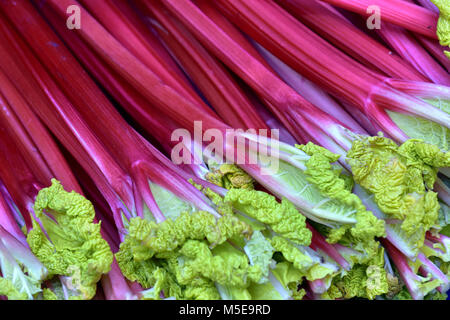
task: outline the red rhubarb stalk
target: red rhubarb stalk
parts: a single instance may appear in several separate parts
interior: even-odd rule
[[[328,90],[338,97],[342,97],[349,103],[361,109],[389,135],[400,142],[404,141],[408,137],[392,120],[386,113],[385,109],[412,115],[433,121],[445,127],[449,127],[450,115],[416,97],[395,90],[403,83],[407,86],[408,81],[392,80],[370,71],[344,55],[305,27],[275,4],[267,1],[249,1],[245,2],[237,0],[235,1],[218,1],[233,21],[250,34],[253,38],[294,69]],[[448,99],[450,95],[450,90],[446,89],[434,99]],[[181,11],[177,11],[182,7],[181,1],[175,6],[168,0],[177,12],[182,15]],[[267,22],[277,18],[280,23],[275,27]],[[194,14],[185,8],[185,21]]]
[[[333,142],[329,137],[334,135],[333,132],[337,132],[334,136],[338,137],[341,124],[330,116],[311,104],[298,94],[263,64],[246,52],[240,45],[235,42],[197,8],[191,2],[178,2],[174,5],[180,5],[184,8],[178,8],[182,11],[188,10],[191,15],[195,14],[197,18],[206,20],[208,27],[200,29],[194,28],[190,29],[198,36],[202,32],[208,33],[205,38],[211,36],[208,40],[201,38],[203,43],[208,42],[210,50],[214,46],[213,52],[232,69],[237,74],[247,82],[261,97],[270,102],[269,106],[271,109],[298,140],[314,141],[319,143],[338,153],[343,153],[341,148],[350,147],[344,139],[337,139],[337,142]],[[212,40],[216,36],[221,38]],[[227,46],[228,50],[221,50]]]
[[[445,47],[441,46],[439,42],[420,35],[415,35],[416,37],[421,43],[436,60],[449,72],[450,72],[450,59],[446,56],[444,52],[446,49]]]
[[[274,56],[268,51],[258,44],[255,44],[261,54],[282,79],[288,84],[297,92],[307,100],[319,108],[323,111],[328,113],[337,119],[338,119],[350,129],[354,132],[364,134],[366,130],[361,127],[352,117],[349,113],[319,87],[290,68],[276,57]]]
[[[43,172],[47,178],[50,175],[58,180],[66,187],[72,187],[76,190],[80,191],[77,180],[73,175],[69,174],[70,170],[68,165],[50,134],[31,109],[30,106],[2,71],[0,69],[0,104],[1,106],[0,115],[5,121],[4,130],[10,130],[11,136],[15,141],[17,146],[22,154],[28,159],[27,163],[31,166],[38,166],[32,171],[38,173]]]
[[[212,56],[207,51],[181,23],[175,19],[169,11],[158,2],[145,2],[149,11],[158,19],[154,25],[160,36],[170,49],[180,64],[197,86],[222,119],[228,124],[234,128],[253,129],[268,129],[264,122],[259,116],[254,107],[244,93],[224,67]]]
[[[70,103],[53,80],[46,72],[40,63],[24,44],[5,23],[0,23],[0,54],[2,62],[1,68],[16,85],[21,92],[27,92],[26,98],[35,111],[63,144],[83,166],[93,179],[102,193],[108,201],[115,216],[119,218],[122,214],[129,216],[128,210],[124,208],[123,203],[130,205],[130,196],[126,189],[120,186],[128,183],[126,176],[120,168],[94,135],[90,131],[86,124],[82,122]],[[122,201],[117,201],[117,196],[107,181],[120,187],[115,190]],[[7,48],[2,44],[11,42],[16,45],[14,53],[11,47]],[[17,57],[21,57],[23,62],[19,64]],[[77,123],[76,127],[71,124],[71,120]],[[117,225],[118,229],[121,230],[121,226]],[[53,106],[57,108],[55,113]],[[34,77],[30,77],[30,72]],[[66,121],[69,125],[65,125]],[[122,177],[121,181],[118,177]]]
[[[132,9],[125,4],[118,6],[117,1],[94,1],[84,0],[80,2],[118,41],[149,68],[165,83],[170,86],[182,95],[198,105],[204,107],[205,111],[212,113],[210,109],[203,101],[194,90],[187,79],[179,69],[159,40],[150,32],[136,26],[137,22],[130,21],[126,12]],[[126,10],[125,14],[121,11]],[[128,12],[128,16],[132,14]]]
[[[398,55],[392,54],[392,51],[356,27],[338,12],[326,4],[318,1],[300,0],[277,0],[278,3],[295,17],[313,30],[319,35],[330,42],[343,51],[366,66],[373,66],[387,75],[396,78],[418,81],[428,81],[428,78],[423,76],[408,63],[401,59]],[[384,23],[382,29],[386,26]]]
[[[168,87],[156,80],[154,74],[149,70],[125,49],[112,37],[86,12],[82,11],[84,18],[84,27],[76,32],[112,67],[150,101],[154,102],[167,116],[177,119],[183,127],[191,128],[191,119],[202,119],[205,128],[213,128],[223,131],[228,128],[220,120],[210,117]],[[248,164],[242,165],[242,167],[259,181],[265,187],[279,196],[281,194],[293,202],[310,216],[317,220],[321,219],[315,214],[325,215],[321,212],[316,212],[314,207],[305,200],[299,199],[299,194],[302,190],[293,190],[287,185],[283,185],[277,175],[264,175],[259,164]],[[102,112],[94,112],[99,109],[98,98],[89,103],[90,98],[85,92],[92,90],[73,90],[75,82],[70,85],[72,90],[66,89],[66,95],[73,95],[77,92],[83,92],[83,102],[88,104],[91,108],[78,108],[79,112],[84,114],[87,121],[97,123],[96,133],[101,136],[105,136],[105,141],[116,143],[110,135],[124,135],[119,129],[126,124],[111,125],[115,119],[103,122],[110,124],[104,128],[100,128],[103,121],[97,121]],[[68,52],[64,51],[64,59],[54,52],[63,50],[61,45],[47,48],[45,55],[41,54],[39,48],[39,42],[29,37],[27,41],[35,47],[35,54],[40,55],[41,61],[59,72],[54,74],[73,72],[73,79],[77,81],[76,86],[84,86],[88,80],[79,81],[80,75],[74,72],[76,61],[71,61],[70,68],[64,68],[70,58]],[[314,116],[309,113],[311,126],[318,126],[317,123],[324,124],[317,117],[329,119],[331,126],[324,126],[323,130],[331,130],[336,127],[344,128],[339,125],[326,114],[315,108],[299,96],[284,83],[285,90],[290,90],[296,98],[296,103],[314,112]],[[15,17],[25,15],[28,19],[15,23],[16,27],[23,30],[22,35],[27,38],[27,30],[34,22],[26,11],[19,15],[11,15],[20,11],[21,6],[8,6],[0,3],[13,21]],[[48,1],[44,5],[49,5],[63,16],[66,6],[75,2]],[[290,150],[282,153],[281,160],[298,165],[294,158],[289,157],[289,152],[300,153],[298,149],[288,146],[282,147]],[[142,157],[141,150],[138,155],[136,149],[133,156],[127,156],[124,166],[139,160],[139,165],[146,165]],[[345,223],[354,223],[356,219],[343,216],[336,216],[333,212],[329,212],[333,219]],[[181,193],[190,189],[178,182],[174,188],[182,188],[184,189],[173,191]],[[109,111],[107,104],[102,111],[108,110],[108,114],[115,114],[113,110]],[[111,150],[122,157],[126,157],[122,152]],[[45,26],[37,28],[39,33],[45,31]],[[140,150],[144,146],[133,145],[133,148]],[[185,109],[180,111],[179,102]],[[158,173],[144,171],[149,175]],[[53,37],[49,41],[59,41]],[[228,151],[230,147],[228,143],[225,147]],[[125,137],[116,138],[122,141]],[[162,185],[169,182],[161,181]],[[270,73],[275,79],[280,79]],[[185,114],[188,109],[188,118]],[[171,181],[166,175],[165,179]],[[128,148],[125,144],[124,148]]]
[[[261,64],[269,71],[273,72],[273,76],[279,77],[267,61],[260,54],[244,34],[232,24],[229,20],[225,18],[219,10],[214,6],[212,2],[205,0],[196,0],[195,2],[196,6],[200,8],[202,12],[206,15],[224,32],[237,43],[238,43],[241,48],[245,49],[246,53],[251,55],[252,59],[256,59]],[[310,138],[304,131],[298,129],[295,124],[286,120],[282,112],[281,112],[267,99],[257,91],[255,92],[261,99],[264,103],[288,131],[293,133],[298,143],[307,143]],[[281,138],[281,132],[280,134],[280,140]]]
[[[131,212],[131,216],[144,216],[144,203],[157,221],[161,221],[165,218],[156,203],[150,190],[149,181],[169,189],[180,198],[195,202],[199,210],[212,211],[209,202],[203,194],[199,193],[197,189],[179,176],[176,172],[166,169],[176,167],[157,150],[134,131],[118,113],[67,49],[49,27],[29,4],[11,5],[7,3],[2,3],[16,26],[27,39],[29,44],[33,47],[34,52],[55,76],[73,79],[71,83],[61,84],[70,101],[79,107],[75,111],[70,103],[66,103],[63,108],[57,110],[57,114],[66,114],[67,118],[63,119],[78,132],[83,132],[82,136],[95,136],[99,138],[100,147],[106,146],[107,150],[101,151],[96,149],[91,154],[95,155],[95,162],[97,157],[105,157],[110,153],[116,157],[111,163],[117,162],[117,168],[126,168],[120,173],[108,172],[110,168],[107,163],[102,169],[111,174],[116,174],[116,180],[109,180],[110,186],[119,191],[123,189],[128,197],[124,201]],[[169,87],[163,84],[154,74],[149,71],[149,81],[141,81],[142,87],[146,89],[146,93],[156,94],[146,86],[151,86],[151,82],[155,83],[155,88],[168,93],[167,99],[163,99],[164,103],[176,104],[177,100],[187,104],[190,103]],[[131,62],[137,64],[147,70],[138,60],[119,44],[118,47],[126,53]],[[26,37],[26,29],[34,27],[40,31],[32,37]],[[85,24],[90,22],[104,32],[105,30],[94,20],[87,19],[89,13],[85,12]],[[18,25],[17,16],[13,14],[16,10],[20,11],[26,22]],[[52,94],[59,92],[57,88],[53,88],[45,92]],[[115,39],[106,33],[113,44],[118,44]],[[29,67],[34,70],[39,69],[40,65],[33,65]],[[39,83],[43,88],[48,85],[44,80]],[[76,118],[78,112],[84,116],[81,120]],[[42,77],[41,71],[34,73],[36,77]],[[195,109],[197,113],[207,116],[204,112]],[[91,127],[84,127],[83,119]],[[27,61],[32,61],[31,57],[27,56]],[[45,45],[52,42],[50,47]],[[45,53],[40,49],[46,48]],[[172,101],[170,94],[174,97]],[[89,108],[84,107],[89,104]],[[92,179],[97,182],[97,178]],[[58,105],[54,104],[51,108]]]

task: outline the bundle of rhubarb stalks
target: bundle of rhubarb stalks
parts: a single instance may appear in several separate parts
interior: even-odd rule
[[[147,300],[345,300],[349,299],[390,300],[445,300],[450,286],[450,48],[450,0],[16,0],[0,0],[0,300],[138,299]]]

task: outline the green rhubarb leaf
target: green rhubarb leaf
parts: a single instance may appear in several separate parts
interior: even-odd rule
[[[398,277],[393,275],[389,273],[386,273],[386,278],[388,285],[388,292],[384,295],[389,299],[393,299],[393,297],[400,293],[404,285],[402,283]]]
[[[141,260],[150,258],[157,253],[170,252],[181,246],[189,239],[200,240],[207,239],[209,243],[213,246],[223,243],[228,239],[237,236],[251,237],[252,232],[251,228],[246,224],[233,215],[224,215],[218,219],[209,212],[202,211],[198,211],[193,213],[183,212],[176,220],[168,219],[158,224],[154,222],[139,218],[135,218],[131,219],[127,237],[136,240],[134,251],[134,255]]]
[[[342,297],[346,299],[356,298],[354,297],[364,298],[372,300],[377,296],[389,293],[392,288],[390,285],[388,276],[384,268],[384,249],[379,247],[377,254],[373,255],[371,259],[363,264],[356,264],[350,270],[340,277],[335,277],[333,280],[333,284],[326,296]]]
[[[186,285],[184,291],[184,299],[189,300],[219,300],[220,296],[219,292],[214,282],[208,279],[201,279],[192,284]]]
[[[447,236],[450,236],[450,207],[445,204],[441,202],[439,202],[440,206],[440,209],[438,215],[438,222],[440,229],[440,233],[441,233]]]
[[[271,191],[277,196],[284,197],[294,204],[301,213],[313,221],[329,226],[339,227],[346,224],[351,225],[356,224],[358,220],[357,214],[359,210],[354,206],[355,202],[351,200],[352,196],[348,196],[343,199],[339,197],[342,191],[349,193],[351,183],[349,177],[340,174],[338,165],[331,164],[339,157],[324,149],[309,143],[306,147],[309,154],[299,149],[280,142],[278,147],[280,156],[275,158],[258,154],[259,164],[264,175],[257,177],[258,182]],[[313,152],[315,157],[311,160]],[[264,176],[270,177],[265,180]]]
[[[300,271],[299,269],[295,268],[293,264],[287,261],[285,261],[277,264],[272,271],[273,275],[277,279],[284,289],[289,291],[289,295],[293,297],[293,298],[297,300],[301,300],[306,292],[305,293],[303,289],[299,290],[298,287],[302,284],[304,277],[304,272]],[[282,292],[282,289],[277,291]]]
[[[131,281],[136,281],[141,284],[145,288],[151,288],[156,283],[154,273],[158,267],[155,262],[149,259],[150,254],[147,254],[147,260],[145,257],[145,252],[143,253],[139,250],[140,242],[131,237],[126,237],[124,241],[120,245],[120,249],[115,255],[120,269],[126,278]]]
[[[304,216],[300,214],[293,204],[286,199],[279,203],[276,198],[264,192],[245,189],[231,189],[224,198],[225,202],[231,203],[234,208],[252,218],[268,225],[277,233],[291,240],[296,243],[306,245],[310,244],[312,235],[310,231],[306,226],[306,220]]]
[[[163,293],[166,298],[185,299],[220,299],[220,295],[216,285],[228,286],[222,292],[228,291],[232,292],[234,287],[243,289],[252,281],[259,281],[263,274],[262,263],[257,256],[258,263],[252,266],[244,253],[227,244],[227,240],[251,238],[253,230],[246,224],[233,215],[228,213],[218,218],[208,212],[199,211],[191,213],[183,211],[176,219],[168,219],[158,224],[154,222],[139,218],[131,218],[126,239],[121,243],[119,251],[115,256],[122,272],[127,279],[138,282],[146,289],[143,293],[143,299],[159,299]]]
[[[321,279],[332,278],[339,269],[335,265],[322,261],[322,257],[318,256],[316,252],[312,251],[309,247],[304,247],[296,245],[281,237],[276,236],[271,239],[272,245],[277,252],[280,252],[285,260],[291,263],[294,268],[299,272],[298,274],[310,281]]]
[[[51,290],[47,288],[46,287],[43,291],[43,300],[60,300],[56,294]]]
[[[195,212],[195,207],[191,204],[182,200],[169,191],[155,183],[149,183],[151,191],[157,205],[166,218],[175,219],[183,212]],[[153,220],[153,217],[150,212],[149,217],[145,216],[146,219]]]
[[[385,225],[383,220],[376,218],[371,212],[367,211],[360,198],[352,192],[352,185],[346,175],[342,174],[342,167],[333,167],[332,163],[336,162],[340,156],[333,153],[322,147],[310,143],[296,147],[312,156],[306,163],[307,170],[305,172],[308,176],[307,180],[315,185],[325,195],[348,206],[353,207],[355,211],[354,216],[357,222],[353,225],[345,225],[339,228],[332,229],[329,235],[328,242],[335,243],[346,237],[350,242],[357,243],[363,247],[362,250],[375,252],[378,246],[374,238],[384,236]]]
[[[212,251],[204,241],[188,240],[179,250],[177,258],[179,269],[177,273],[177,280],[181,283],[191,283],[195,278],[202,277],[225,286],[229,286],[245,288],[249,286],[251,282],[259,282],[263,274],[260,265],[251,265],[246,255],[232,246],[232,245],[226,242],[217,246]]]
[[[33,229],[28,233],[27,240],[32,251],[48,270],[50,276],[54,275],[65,276],[67,289],[75,293],[69,298],[74,299],[90,299],[94,297],[97,289],[97,283],[103,275],[110,271],[113,260],[113,255],[108,244],[102,237],[100,231],[100,224],[94,223],[95,212],[92,203],[76,192],[66,192],[58,181],[53,179],[50,187],[40,190],[35,200],[34,211],[40,223],[33,217]]]
[[[355,140],[351,149],[347,155],[347,160],[351,167],[355,181],[375,196],[374,200],[382,212],[392,219],[398,219],[401,223],[401,228],[407,238],[414,241],[410,246],[416,250],[423,245],[425,234],[432,227],[437,224],[438,214],[440,208],[436,193],[431,191],[437,178],[438,168],[450,166],[450,153],[441,151],[437,146],[418,140],[409,140],[399,146],[390,139],[379,136],[377,137],[367,137]]]
[[[444,151],[448,151],[450,147],[450,130],[434,122],[418,117],[403,114],[387,110],[387,112],[396,125],[409,137],[415,139],[420,139],[429,143],[437,146]],[[450,113],[450,102],[445,100],[438,99],[434,100],[428,99],[423,100],[429,103],[443,111]]]
[[[0,277],[0,296],[5,296],[10,300],[27,300],[30,298],[29,297],[26,292],[21,292],[11,280]]]
[[[437,34],[440,41],[441,45],[446,47],[450,46],[450,0],[431,0],[438,8],[440,12],[440,16],[438,21],[437,30]],[[445,51],[446,55],[450,58],[450,51]]]
[[[427,294],[424,298],[424,300],[443,300],[443,301],[447,300],[448,296],[446,293],[440,293],[439,291],[435,290],[434,292]]]
[[[222,164],[218,168],[210,167],[210,172],[206,175],[206,179],[211,182],[221,187],[228,189],[235,188],[252,189],[254,188],[253,183],[254,182],[253,178],[240,168],[233,164]]]
[[[287,261],[292,263],[294,267],[304,274],[318,262],[314,261],[312,257],[310,257],[307,253],[302,251],[287,240],[281,237],[276,236],[271,239],[272,245],[277,252],[280,252]]]
[[[283,296],[279,291],[275,289],[274,285],[270,282],[266,282],[259,284],[255,284],[251,286],[247,289],[252,300],[283,300]]]

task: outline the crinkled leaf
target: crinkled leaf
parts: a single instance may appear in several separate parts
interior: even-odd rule
[[[168,219],[158,224],[153,221],[136,218],[131,219],[128,231],[128,237],[136,239],[136,246],[141,248],[134,248],[136,257],[137,253],[142,251],[143,256],[140,260],[150,258],[154,253],[169,252],[183,245],[188,239],[199,240],[207,239],[212,246],[218,245],[235,236],[250,237],[252,233],[251,228],[246,224],[233,215],[224,215],[218,219],[210,213],[203,211],[198,211],[193,213],[183,212],[174,220]]]
[[[227,202],[231,203],[233,207],[250,217],[255,219],[270,226],[272,230],[298,244],[306,245],[310,244],[312,235],[310,231],[306,226],[305,217],[299,213],[293,204],[286,199],[282,199],[280,204],[276,198],[264,192],[260,191],[241,189],[233,189],[228,191],[224,199]]]
[[[311,249],[307,247],[303,247],[296,245],[281,237],[276,236],[271,239],[272,245],[276,251],[281,253],[284,259],[292,264],[307,280],[312,281],[325,278],[329,276],[334,276],[339,269],[336,265],[328,263],[324,259]]]
[[[437,27],[437,34],[440,41],[441,45],[446,46],[450,46],[450,0],[430,0],[439,8],[440,14]],[[450,58],[450,51],[445,51],[446,55]]]
[[[314,184],[323,194],[348,206],[354,208],[354,217],[357,222],[353,225],[348,224],[338,228],[333,229],[329,235],[329,242],[336,243],[347,234],[353,238],[355,243],[367,243],[367,247],[374,246],[374,238],[379,237],[384,235],[384,222],[375,217],[371,212],[367,211],[360,198],[351,191],[352,184],[348,182],[348,178],[342,174],[342,168],[333,166],[332,163],[339,159],[339,155],[334,154],[326,149],[308,142],[307,145],[296,146],[312,157],[306,163],[307,169],[305,172],[308,176],[308,181]]]
[[[435,225],[438,217],[439,205],[436,192],[427,190],[432,188],[437,177],[437,172],[440,167],[444,167],[450,165],[450,153],[440,151],[436,146],[425,143],[420,140],[409,140],[399,146],[390,139],[379,136],[377,137],[367,137],[355,140],[351,149],[347,155],[348,162],[351,166],[355,181],[375,196],[374,200],[380,209],[390,218],[400,220],[402,230],[409,236],[414,236],[415,243],[411,243],[411,247],[420,248],[423,244],[425,232]]]
[[[285,279],[290,277],[287,275],[282,275],[283,271],[279,269],[275,268],[270,272],[269,277],[269,281],[261,284],[253,284],[247,289],[250,293],[253,300],[290,300],[292,299],[301,300],[306,293],[304,289],[298,289],[297,283],[301,283],[301,279],[298,280],[298,282],[291,278],[292,281],[288,280],[284,283],[281,282],[276,275],[275,277],[275,272],[278,271],[280,278],[285,277]]]
[[[384,268],[384,248],[379,248],[378,253],[372,256],[370,260],[364,264],[355,264],[352,268],[341,277],[337,277],[333,280],[333,284],[330,288],[325,296],[328,298],[341,298],[350,299],[355,297],[366,298],[372,300],[377,296],[388,293],[390,289],[386,272]]]
[[[161,292],[166,297],[172,297],[176,299],[220,299],[216,284],[221,284],[229,286],[246,287],[251,280],[257,281],[262,277],[262,271],[260,266],[251,266],[245,254],[227,245],[226,240],[237,237],[251,237],[252,231],[250,227],[230,213],[218,218],[207,212],[199,211],[193,213],[183,212],[174,220],[168,219],[159,224],[139,218],[130,219],[128,234],[116,255],[119,266],[127,279],[138,282],[145,288],[149,288],[144,293],[143,299],[159,299]]]
[[[254,188],[253,184],[254,182],[253,178],[240,168],[233,164],[223,164],[216,168],[210,167],[211,171],[206,175],[206,179],[211,182],[221,187],[228,189],[236,188],[239,189],[252,189]]]
[[[50,275],[66,276],[66,285],[68,289],[79,293],[72,298],[92,299],[96,292],[96,286],[102,275],[110,271],[113,260],[113,255],[108,244],[102,237],[100,233],[100,224],[94,224],[95,213],[92,203],[76,192],[66,192],[58,181],[53,178],[51,187],[42,189],[38,194],[34,206],[34,211],[45,230],[41,230],[41,226],[33,217],[33,229],[28,233],[27,240],[32,251],[48,270]]]
[[[179,278],[182,283],[190,282],[197,277],[201,276],[222,285],[239,286],[245,288],[252,282],[259,282],[262,275],[262,271],[259,265],[252,266],[249,262],[247,256],[242,252],[238,250],[228,243],[224,243],[210,250],[205,242],[193,240],[188,240],[179,251],[178,261],[179,265]]]

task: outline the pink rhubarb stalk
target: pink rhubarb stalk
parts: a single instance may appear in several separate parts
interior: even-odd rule
[[[435,83],[447,86],[450,86],[450,77],[447,71],[445,71],[442,67],[419,43],[412,35],[402,28],[389,23],[385,23],[382,28],[377,31],[386,42],[401,56],[420,72]],[[408,0],[409,3],[414,3],[410,0]]]
[[[393,261],[401,278],[405,284],[411,296],[415,300],[423,300],[426,294],[439,286],[435,281],[425,278],[421,277],[415,273],[409,263],[407,258],[391,244],[387,241],[382,239],[381,242],[388,254],[390,259]]]

